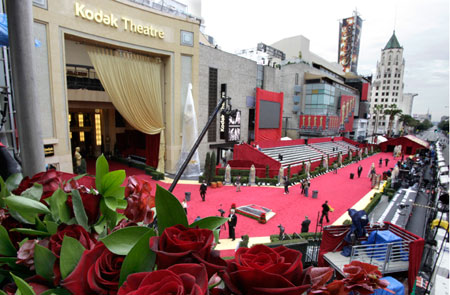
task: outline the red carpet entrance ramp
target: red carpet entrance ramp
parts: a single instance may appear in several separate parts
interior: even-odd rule
[[[261,237],[279,233],[278,225],[282,224],[285,228],[286,233],[300,232],[301,224],[306,214],[311,219],[310,232],[314,232],[318,213],[321,212],[321,206],[327,199],[335,211],[328,214],[331,222],[326,224],[331,224],[336,220],[371,190],[371,183],[367,176],[372,163],[376,164],[377,174],[394,167],[396,161],[392,157],[392,153],[381,153],[340,169],[337,174],[331,172],[311,180],[310,197],[300,196],[300,184],[290,187],[290,194],[285,195],[283,187],[241,187],[241,192],[236,192],[235,186],[226,186],[214,189],[208,188],[205,202],[200,201],[199,184],[178,184],[173,192],[181,202],[186,192],[191,192],[191,200],[188,204],[188,217],[190,224],[198,216],[202,217],[211,216],[220,216],[218,209],[222,208],[228,214],[231,204],[235,203],[237,207],[249,204],[257,204],[271,209],[277,214],[265,224],[261,224],[254,220],[239,215],[236,230],[236,238],[246,234],[252,237]],[[357,178],[357,168],[360,163],[363,168],[361,178]],[[155,182],[147,175],[139,176],[152,182],[152,188],[155,189]],[[318,198],[312,200],[311,196],[313,190],[318,190]],[[220,238],[228,238],[228,231],[221,231]],[[378,169],[378,160],[383,157],[383,167]],[[158,182],[163,187],[168,189],[171,184]],[[384,162],[385,157],[390,160],[387,168]],[[350,173],[355,173],[355,179],[348,178]]]

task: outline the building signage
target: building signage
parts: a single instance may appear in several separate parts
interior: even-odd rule
[[[143,25],[130,18],[117,16],[112,13],[106,13],[99,9],[93,9],[87,8],[85,4],[75,2],[75,16],[83,19],[115,28],[121,27],[125,31],[142,35],[148,36],[153,38],[164,39],[165,35],[165,32],[161,30],[156,28],[149,24]]]

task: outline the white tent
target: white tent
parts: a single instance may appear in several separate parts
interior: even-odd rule
[[[187,96],[185,104],[182,131],[182,140],[181,153],[180,158],[178,164],[178,170],[186,159],[190,151],[198,137],[197,120],[192,93],[192,84],[189,84]],[[200,167],[200,161],[198,152],[198,148],[193,155],[182,176],[193,177],[197,177],[201,174]]]

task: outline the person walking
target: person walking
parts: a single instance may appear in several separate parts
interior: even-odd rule
[[[323,205],[322,203],[322,214],[320,220],[320,224],[323,224],[323,218],[325,215],[327,223],[329,222],[328,213],[330,210],[330,208],[328,204],[328,203],[327,199]]]
[[[287,176],[285,176],[284,179],[284,194],[289,194],[289,188],[290,182]]]
[[[279,161],[282,162],[283,160],[283,155],[280,153],[278,156]]]
[[[310,185],[309,179],[305,179],[304,193],[307,198],[308,196],[308,192]]]
[[[334,174],[337,174],[338,165],[337,162],[334,162],[333,166]]]
[[[301,194],[304,194],[305,187],[305,183],[306,179],[303,179],[301,182]]]
[[[387,168],[389,161],[389,160],[387,157],[385,160],[385,165]]]
[[[207,185],[205,180],[203,180],[202,184],[200,186],[200,195],[202,199],[202,201],[205,201],[207,188]]]
[[[301,233],[305,233],[309,232],[309,227],[311,222],[312,221],[308,219],[308,216],[305,216],[305,220],[302,222],[301,227]]]
[[[182,206],[187,216],[187,207],[188,209],[187,201],[185,198],[182,203]]]
[[[372,179],[373,175],[377,174],[376,173],[375,165],[376,164],[372,163],[368,176],[368,177]]]
[[[240,183],[241,176],[237,176],[236,179],[236,192],[240,192],[241,190],[240,191],[241,181]]]
[[[233,242],[235,239],[235,229],[237,222],[237,217],[235,213],[235,209],[231,209],[230,212],[228,220],[229,236],[232,240]]]
[[[360,176],[362,172],[363,169],[361,165],[359,165],[357,171],[358,178],[360,178]]]
[[[379,162],[379,166],[381,169],[383,161],[383,160],[380,156]]]

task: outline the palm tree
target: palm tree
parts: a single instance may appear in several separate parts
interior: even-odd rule
[[[389,106],[389,108],[384,110],[384,114],[389,116],[388,132],[388,136],[391,136],[392,132],[393,133],[392,129],[395,117],[395,116],[400,115],[402,114],[402,110],[398,109],[396,104],[393,104]]]
[[[379,116],[383,113],[383,105],[379,104],[378,104],[374,106],[375,120],[375,125],[374,134],[376,135],[378,131]]]

